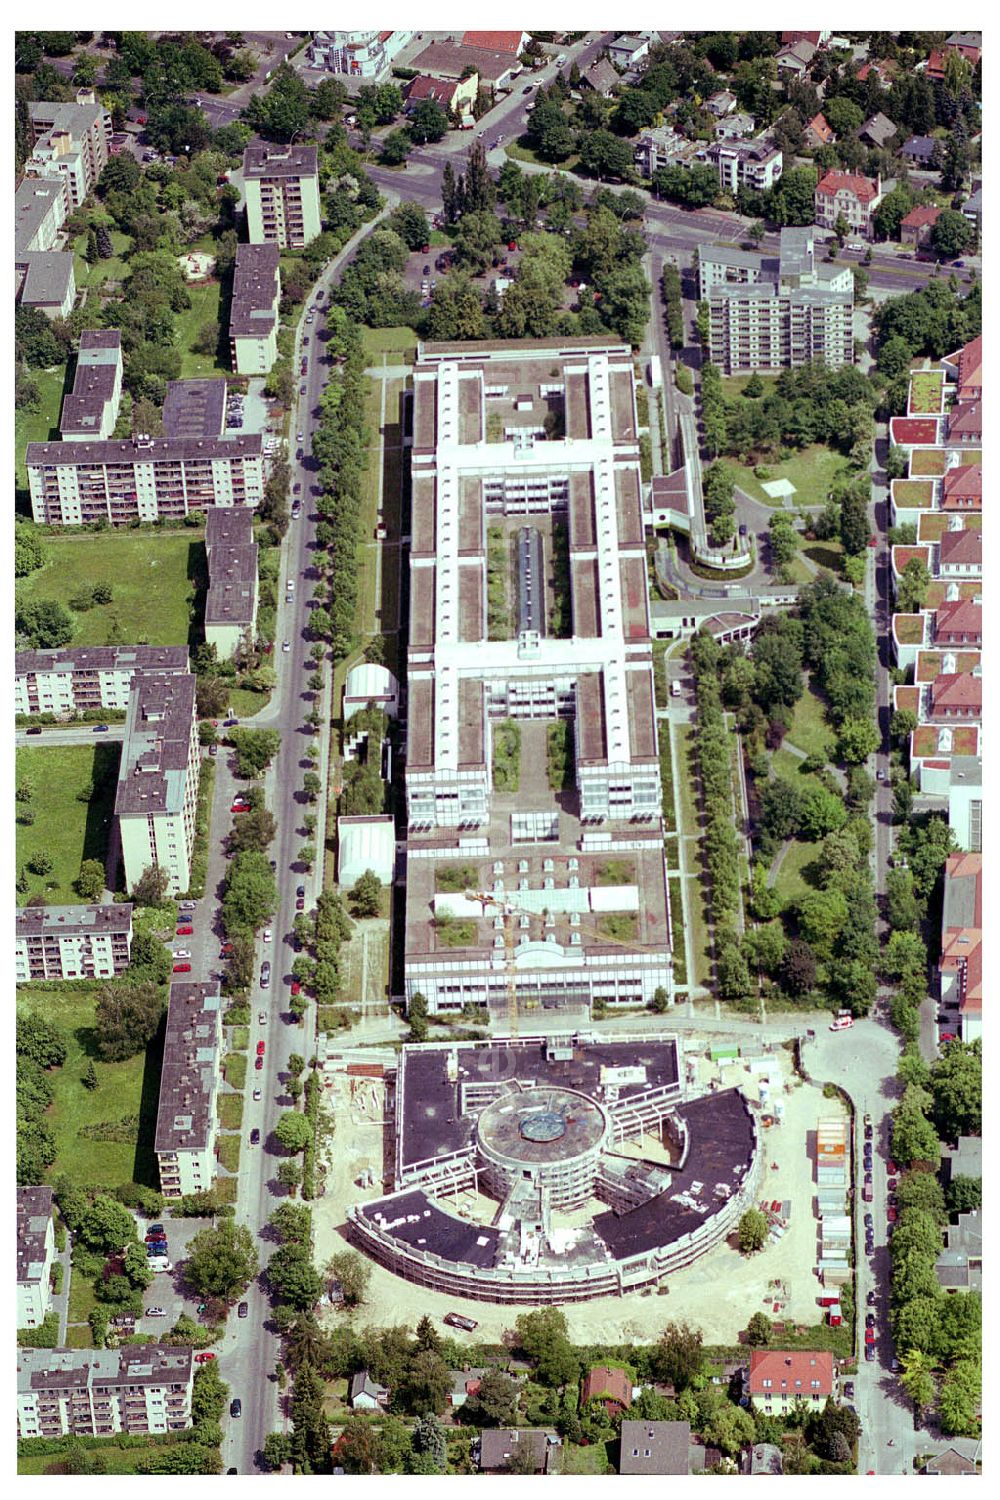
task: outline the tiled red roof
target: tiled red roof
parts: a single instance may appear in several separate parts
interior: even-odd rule
[[[629,1407],[632,1399],[632,1383],[626,1372],[620,1369],[594,1365],[583,1380],[581,1398],[584,1403],[597,1397],[605,1397]]]
[[[980,437],[982,433],[982,419],[981,406],[978,400],[971,401],[959,401],[951,411],[948,421],[948,436],[971,436]]]
[[[791,46],[802,40],[810,42],[814,47],[819,48],[821,32],[817,31],[782,31],[781,36],[782,47]]]
[[[834,141],[835,134],[822,113],[817,113],[809,122],[806,129],[812,131],[825,145]]]
[[[515,55],[519,52],[523,31],[466,31],[462,39],[462,45],[466,47],[474,47],[496,52],[508,52]]]
[[[968,389],[973,393],[980,393],[982,386],[982,334],[965,345],[959,353],[958,372],[959,395],[963,397]]]
[[[407,102],[420,101],[430,97],[445,106],[449,105],[458,86],[458,80],[443,80],[424,75],[420,75],[411,82],[407,94]]]
[[[948,856],[945,869],[945,883],[971,879],[974,883],[973,923],[969,926],[947,928],[942,935],[941,954],[939,966],[942,972],[956,972],[960,980],[960,1007],[962,1011],[982,1011],[982,937],[983,915],[982,888],[982,853],[960,852]]]
[[[843,173],[830,171],[826,174],[817,186],[816,191],[832,198],[840,191],[850,191],[862,202],[871,202],[878,196],[879,188],[876,182],[860,174]]]
[[[902,227],[918,228],[935,224],[942,210],[940,206],[934,205],[917,205],[901,221]]]
[[[833,1354],[828,1351],[789,1351],[756,1349],[751,1352],[749,1382],[750,1395],[775,1395],[830,1396],[833,1390]],[[770,1385],[764,1386],[764,1380],[770,1381]]]
[[[971,530],[948,531],[940,538],[940,563],[982,563],[982,532]]]
[[[944,603],[934,612],[934,640],[936,644],[946,644],[951,638],[962,635],[979,639],[982,632],[982,605],[973,601],[960,599]]]
[[[981,712],[982,704],[982,678],[974,673],[940,673],[930,685],[932,706],[935,713],[948,708],[971,708]]]
[[[938,419],[933,417],[925,418],[895,417],[890,419],[890,439],[893,444],[905,447],[933,445],[937,441],[939,425]]]
[[[982,500],[983,490],[982,466],[977,464],[956,466],[945,474],[942,484],[942,508],[953,508],[963,501]]]

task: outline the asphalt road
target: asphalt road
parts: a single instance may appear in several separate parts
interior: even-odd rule
[[[15,743],[17,747],[27,746],[44,747],[122,742],[124,738],[125,723],[112,724],[105,730],[98,732],[93,725],[89,724],[42,728],[41,734],[31,734],[24,728],[16,730]]]

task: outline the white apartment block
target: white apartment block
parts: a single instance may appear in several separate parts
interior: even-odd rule
[[[234,370],[243,375],[268,374],[276,358],[280,294],[279,251],[276,243],[266,244],[241,244],[237,247],[230,312],[229,330],[231,361]]]
[[[978,756],[956,756],[951,759],[948,801],[948,820],[960,849],[967,852],[982,853],[983,808],[982,761]]]
[[[61,716],[99,709],[127,710],[131,698],[133,683],[138,673],[150,671],[187,673],[189,666],[188,647],[123,646],[119,647],[85,647],[19,651],[15,653],[15,713],[19,715],[53,714]]]
[[[130,960],[133,909],[131,903],[109,903],[104,905],[28,907],[16,910],[15,972],[16,982],[110,978],[126,970]]]
[[[704,159],[717,168],[721,189],[734,194],[742,187],[761,192],[770,189],[781,179],[783,168],[783,153],[767,136],[751,140],[738,140],[718,141],[705,150]]]
[[[182,518],[192,511],[215,506],[258,505],[263,496],[264,476],[262,437],[257,434],[215,438],[169,438],[28,444],[26,462],[33,517],[40,525],[81,525],[106,520],[116,525],[167,518]]]
[[[394,59],[413,37],[413,31],[372,29],[364,31],[316,31],[308,49],[310,62],[316,67],[324,67],[333,72],[369,82],[377,81],[386,73]]]
[[[782,229],[779,257],[759,256],[722,247],[704,247],[699,260],[700,296],[709,303],[709,346],[711,359],[726,375],[792,368],[817,360],[834,369],[854,362],[853,311],[853,278],[849,267],[816,266],[813,229]]]
[[[80,90],[75,103],[39,101],[28,104],[33,141],[32,150],[25,167],[26,176],[60,177],[65,184],[69,210],[78,207],[90,193],[109,160],[112,125],[110,113],[96,102],[92,91]]]
[[[215,646],[220,660],[233,658],[241,649],[252,645],[256,625],[258,598],[258,547],[254,541],[251,512],[245,508],[221,509],[209,510],[206,520],[206,547],[209,575],[204,622],[206,643]]]
[[[109,1436],[115,1433],[141,1434],[180,1431],[192,1426],[191,1408],[194,1368],[193,1349],[152,1344],[114,1349],[19,1349],[17,1365],[17,1403],[18,1437]]]
[[[219,1080],[222,998],[211,985],[175,981],[170,988],[156,1130],[154,1143],[163,1195],[171,1199],[211,1189],[215,1174],[214,1150],[217,1132],[216,1102]]]
[[[19,1186],[16,1191],[17,1329],[40,1327],[52,1303],[50,1275],[55,1256],[54,1228],[52,1214],[53,1190],[46,1186]]]
[[[60,436],[63,441],[109,438],[114,430],[120,407],[123,373],[121,338],[119,330],[88,329],[81,332],[73,390],[64,397],[60,421]]]
[[[156,865],[168,874],[168,895],[180,895],[189,888],[200,768],[200,757],[195,710],[195,677],[190,674],[149,672],[138,676],[129,702],[115,804],[127,888],[132,889],[147,868]]]
[[[422,345],[415,370],[407,749],[408,856],[406,990],[424,994],[432,1011],[502,1004],[507,984],[514,982],[527,1007],[647,1003],[660,985],[670,993],[669,914],[663,875],[659,772],[633,371],[628,349],[615,341],[596,339]],[[550,724],[571,720],[575,737],[575,794],[562,806],[543,780],[524,796],[501,793],[493,769],[499,724],[514,720],[526,740],[522,775],[537,777]],[[517,556],[517,619],[507,639],[490,639],[486,598],[497,556],[487,557],[487,528],[499,529]],[[556,527],[564,528],[572,627],[551,630],[545,596]],[[464,867],[460,885],[437,885],[436,870],[443,859]],[[456,946],[439,936],[452,917],[469,938]],[[602,857],[616,877],[602,892]],[[545,418],[555,413],[562,436],[552,437]]]
[[[318,171],[318,148],[314,146],[280,145],[257,143],[246,147],[243,162],[243,176],[246,199],[248,237],[251,244],[274,244],[282,248],[295,248],[305,246],[322,231]]]

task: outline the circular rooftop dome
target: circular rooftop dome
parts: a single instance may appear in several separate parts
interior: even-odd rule
[[[567,1161],[599,1150],[610,1128],[605,1111],[596,1101],[583,1094],[569,1089],[542,1087],[504,1095],[485,1108],[480,1116],[478,1130],[480,1148],[488,1159],[507,1165],[540,1165]]]

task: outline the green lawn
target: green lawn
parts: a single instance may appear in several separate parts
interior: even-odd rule
[[[796,902],[816,887],[806,874],[807,867],[812,866],[820,856],[819,844],[794,840],[788,849],[778,871],[774,888],[784,908]]]
[[[211,354],[194,353],[191,347],[205,324],[210,322],[223,323],[222,289],[220,283],[214,280],[187,286],[192,307],[176,315],[175,332],[176,344],[181,353],[181,378],[188,378],[231,373],[226,350],[225,327],[222,331],[221,345]]]
[[[795,487],[796,493],[790,497],[792,505],[824,505],[836,474],[847,462],[844,456],[822,445],[814,444],[793,452],[787,460],[766,462],[765,466],[771,475],[767,483],[785,478]],[[735,472],[737,485],[748,495],[765,505],[780,506],[783,502],[771,498],[765,493],[751,468],[726,459]]]
[[[95,1020],[96,988],[88,992],[32,984],[17,989],[18,1010],[39,1012],[64,1032],[68,1050],[65,1064],[48,1075],[56,1096],[45,1117],[55,1139],[57,1155],[48,1172],[50,1180],[65,1172],[77,1185],[113,1188],[132,1180],[156,1187],[158,1180],[153,1144],[160,1081],[161,1047],[156,1041],[146,1051],[124,1062],[106,1063],[97,1058]],[[82,1127],[124,1123],[125,1141],[94,1140],[81,1134]],[[97,1090],[85,1090],[80,1080],[87,1063],[93,1060],[99,1082]],[[71,1297],[79,1296],[78,1285],[84,1279],[73,1275]],[[75,1313],[82,1309],[74,1303]]]
[[[25,451],[28,443],[59,440],[59,425],[63,396],[67,387],[67,364],[62,364],[48,369],[32,369],[30,373],[39,390],[40,400],[36,411],[24,409],[15,411],[15,489],[27,492],[28,484],[25,463]]]
[[[836,575],[841,573],[843,561],[843,545],[838,541],[828,540],[821,542],[813,542],[806,545],[802,548],[803,555],[811,560],[817,567],[826,569]]]
[[[737,376],[723,377],[722,382],[723,393],[727,400],[742,396],[746,386],[753,375],[747,374]],[[747,399],[761,401],[773,394],[777,386],[778,376],[762,375],[760,377],[764,389],[760,397]]]
[[[806,690],[795,706],[791,727],[786,738],[807,755],[827,752],[834,738],[834,734],[825,720],[823,703],[807,683]]]
[[[218,1117],[221,1127],[226,1130],[239,1130],[242,1124],[243,1104],[243,1095],[238,1093],[220,1093],[217,1098]]]
[[[77,288],[99,288],[106,282],[124,280],[127,268],[124,258],[131,248],[131,237],[113,227],[110,231],[114,256],[106,260],[97,260],[91,267],[84,258],[87,242],[87,234],[79,235],[74,242],[74,271]]]
[[[418,340],[415,332],[411,328],[401,326],[393,327],[371,328],[363,325],[362,330],[363,345],[367,356],[380,356],[385,353],[398,353],[408,357],[405,362],[412,363]],[[376,359],[375,363],[382,363],[381,359]],[[447,243],[446,239],[442,239],[441,243]]]
[[[607,1454],[607,1445],[601,1443],[582,1446],[566,1443],[560,1452],[560,1473],[564,1475],[606,1475],[614,1472]]]
[[[81,899],[73,887],[83,859],[105,859],[113,812],[120,748],[115,742],[83,745],[17,748],[16,755],[16,781],[26,778],[33,790],[30,801],[22,805],[34,812],[34,823],[16,825],[16,860],[18,869],[37,853],[46,852],[52,860],[52,869],[43,875],[27,870],[28,890],[18,893],[19,902],[34,894],[44,893],[51,904],[77,903]],[[90,784],[94,794],[86,801],[79,800],[77,794]]]
[[[229,1171],[235,1174],[238,1170],[240,1156],[241,1140],[240,1134],[219,1135],[216,1144],[216,1155],[221,1165]]]
[[[100,1452],[106,1463],[106,1473],[110,1475],[135,1474],[140,1460],[149,1456],[151,1452],[160,1453],[165,1445],[123,1448],[114,1443],[100,1445]],[[17,1473],[23,1475],[65,1474],[66,1455],[57,1453],[53,1455],[25,1456],[17,1458]]]
[[[227,1083],[236,1090],[243,1090],[246,1079],[247,1060],[245,1055],[240,1053],[229,1053],[223,1060],[223,1075]]]
[[[258,692],[250,689],[234,688],[230,692],[230,707],[233,714],[241,719],[252,717],[265,709],[270,702],[271,692]]]
[[[680,726],[676,732],[677,736],[676,743],[677,753],[674,765],[674,769],[680,796],[682,827],[680,831],[684,835],[698,835],[700,831],[700,818],[697,805],[697,796],[694,781],[695,772],[692,749],[692,726]]]
[[[52,599],[67,605],[83,584],[109,583],[113,589],[113,602],[75,614],[74,645],[106,645],[111,640],[158,645],[182,645],[190,642],[193,611],[206,573],[205,545],[199,533],[183,532],[106,532],[44,537],[47,559],[43,567],[17,582],[18,597]]]

